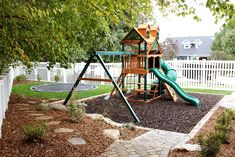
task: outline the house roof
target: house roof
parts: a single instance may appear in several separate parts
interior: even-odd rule
[[[178,56],[188,56],[205,57],[209,57],[211,54],[211,45],[214,38],[213,36],[195,36],[193,37],[172,37],[173,42],[177,45],[177,50],[178,48],[177,55]],[[198,48],[192,48],[186,49],[184,48],[184,44],[197,44],[199,45]]]

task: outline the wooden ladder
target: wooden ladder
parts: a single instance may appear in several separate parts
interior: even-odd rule
[[[119,87],[120,88],[122,84],[123,80],[126,76],[128,74],[124,73],[121,73],[118,78],[117,81],[117,83]],[[117,92],[115,87],[113,87],[112,92],[111,90],[110,96],[112,96],[116,94]]]

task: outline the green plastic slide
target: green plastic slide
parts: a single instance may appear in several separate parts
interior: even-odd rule
[[[159,69],[155,68],[150,69],[150,72],[153,72],[156,77],[160,80],[168,84],[175,90],[178,95],[186,101],[190,102],[191,103],[195,106],[197,107],[200,106],[200,100],[198,98],[191,96],[184,91],[177,83],[173,81],[162,73]]]

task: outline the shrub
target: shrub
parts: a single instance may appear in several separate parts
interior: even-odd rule
[[[231,110],[226,110],[219,116],[218,116],[215,127],[214,126],[215,131],[210,133],[206,138],[204,138],[201,136],[199,136],[199,143],[201,147],[200,155],[203,157],[215,157],[216,155],[219,151],[222,143],[228,143],[229,137],[230,132],[232,127],[231,126],[232,119],[234,118],[234,112]]]
[[[55,75],[54,78],[55,82],[58,82],[60,79],[59,75]]]
[[[39,124],[38,121],[34,121],[34,123],[32,124],[27,124],[23,126],[22,127],[23,132],[26,137],[26,141],[27,140],[31,142],[35,142],[42,139],[43,137],[44,136],[45,136],[47,130],[47,126],[46,126],[45,122],[42,122],[42,124]]]
[[[37,105],[37,110],[43,111],[47,111],[53,109],[50,105],[50,104],[44,101],[43,102]]]
[[[42,78],[38,73],[36,78],[38,82],[39,81],[40,82]]]
[[[15,77],[15,80],[18,82],[26,81],[27,80],[27,76],[22,74],[23,75],[19,75]]]
[[[129,123],[125,125],[126,128],[133,131],[136,129],[135,125],[133,123]]]
[[[85,116],[85,110],[86,112],[85,105],[84,103],[81,103],[77,104],[73,102],[75,101],[72,101],[69,106],[68,108],[68,112],[71,117],[71,119],[73,122],[77,122],[77,123],[81,121]]]
[[[231,122],[234,116],[234,112],[231,110],[227,110],[221,114],[217,119],[217,123],[215,127],[215,130],[219,133],[220,139],[222,143],[228,143],[229,139],[229,135],[231,131],[232,125],[231,127]]]
[[[200,155],[203,157],[216,157],[216,155],[219,151],[221,146],[221,141],[218,132],[211,132],[208,136],[204,138],[205,137],[199,136],[199,143],[201,147]]]

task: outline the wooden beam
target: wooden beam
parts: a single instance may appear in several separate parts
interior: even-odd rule
[[[112,80],[111,79],[107,79],[95,78],[79,78],[77,79],[82,80],[95,81],[99,81],[108,82],[112,82]]]

